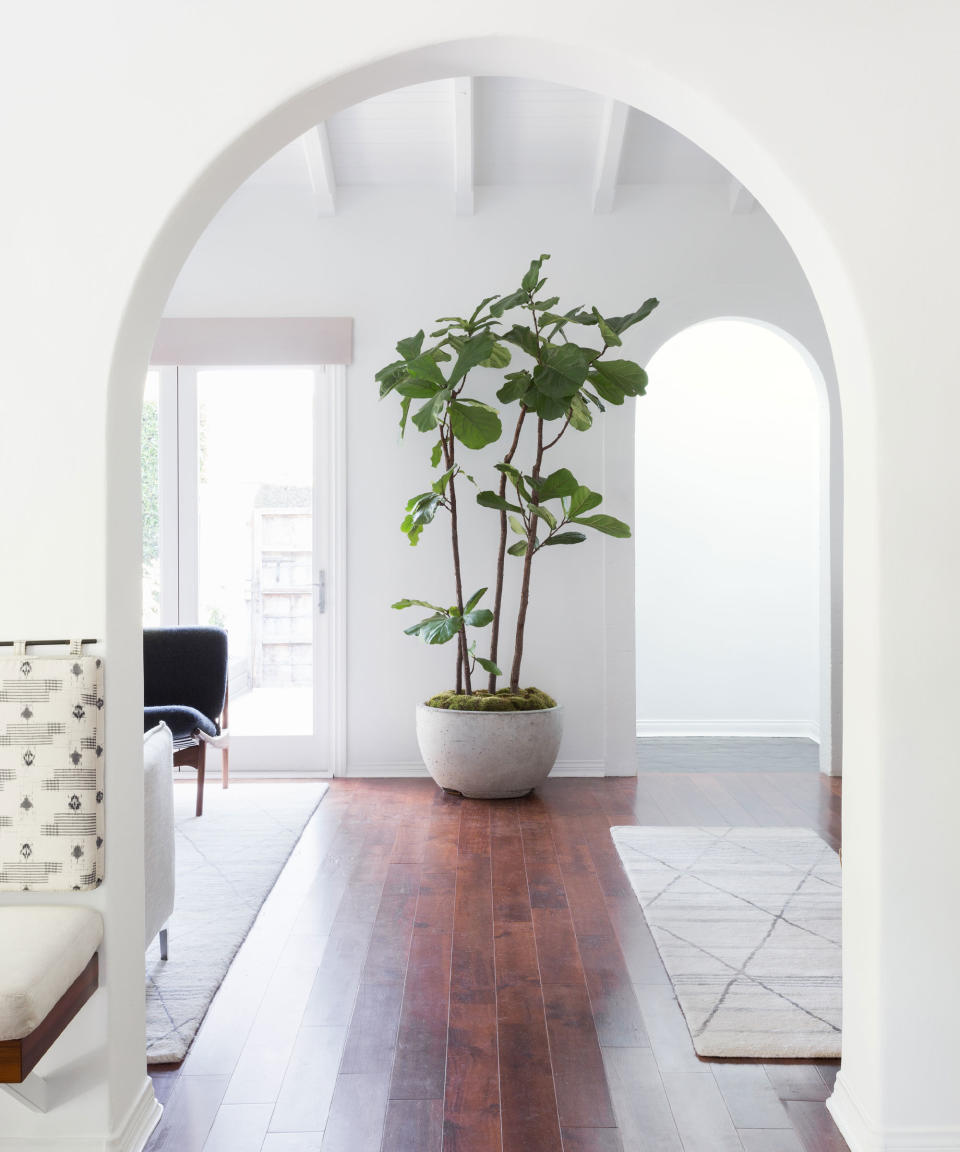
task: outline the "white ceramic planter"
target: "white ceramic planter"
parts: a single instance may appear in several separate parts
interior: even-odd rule
[[[524,712],[477,712],[440,709],[421,704],[417,708],[416,730],[420,750],[428,771],[439,786],[472,798],[511,798],[525,795],[545,780],[556,760],[562,733],[562,707]]]

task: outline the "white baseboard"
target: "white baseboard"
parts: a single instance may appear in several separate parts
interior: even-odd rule
[[[369,765],[350,765],[344,774],[344,778],[394,778],[427,777],[428,773],[422,762],[397,762]],[[587,777],[594,778],[606,776],[604,761],[584,760],[562,760],[557,762],[551,772],[551,777]]]
[[[112,1136],[78,1136],[68,1132],[61,1135],[53,1134],[41,1136],[0,1136],[0,1152],[142,1152],[159,1120],[162,1113],[162,1106],[156,1101],[152,1081],[145,1076],[144,1083],[138,1096],[129,1109],[124,1120]]]
[[[841,1069],[832,1095],[827,1102],[828,1109],[852,1152],[960,1152],[960,1126],[933,1128],[928,1127],[911,1129],[905,1128],[881,1129],[868,1119],[861,1105],[847,1085]]]
[[[654,720],[646,719],[636,721],[636,734],[637,738],[652,737],[708,737],[807,738],[819,743],[819,726],[808,722],[792,720],[768,720],[750,719],[728,720]]]

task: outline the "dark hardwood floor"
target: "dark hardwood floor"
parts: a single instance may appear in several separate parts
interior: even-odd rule
[[[612,824],[804,825],[840,847],[840,784],[812,772],[647,772],[634,779],[552,780],[528,799],[492,803],[448,797],[427,780],[334,781],[238,955],[182,1069],[150,1069],[166,1112],[148,1147],[154,1152],[599,1152],[836,1152],[846,1148],[825,1107],[837,1064],[710,1062],[697,1059],[673,991],[608,833]]]

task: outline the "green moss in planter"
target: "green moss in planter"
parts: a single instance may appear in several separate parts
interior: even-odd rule
[[[556,701],[544,692],[534,687],[529,687],[512,694],[507,687],[494,694],[481,690],[468,695],[447,691],[437,694],[426,701],[427,706],[440,709],[469,711],[500,712],[529,711],[556,708]]]

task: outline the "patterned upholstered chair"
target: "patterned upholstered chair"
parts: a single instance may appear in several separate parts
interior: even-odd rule
[[[208,627],[144,629],[144,731],[148,730],[163,722],[173,734],[174,764],[195,767],[198,773],[196,815],[202,816],[206,748],[209,743],[223,751],[223,788],[228,787],[229,777],[227,715],[227,633],[221,629]]]

